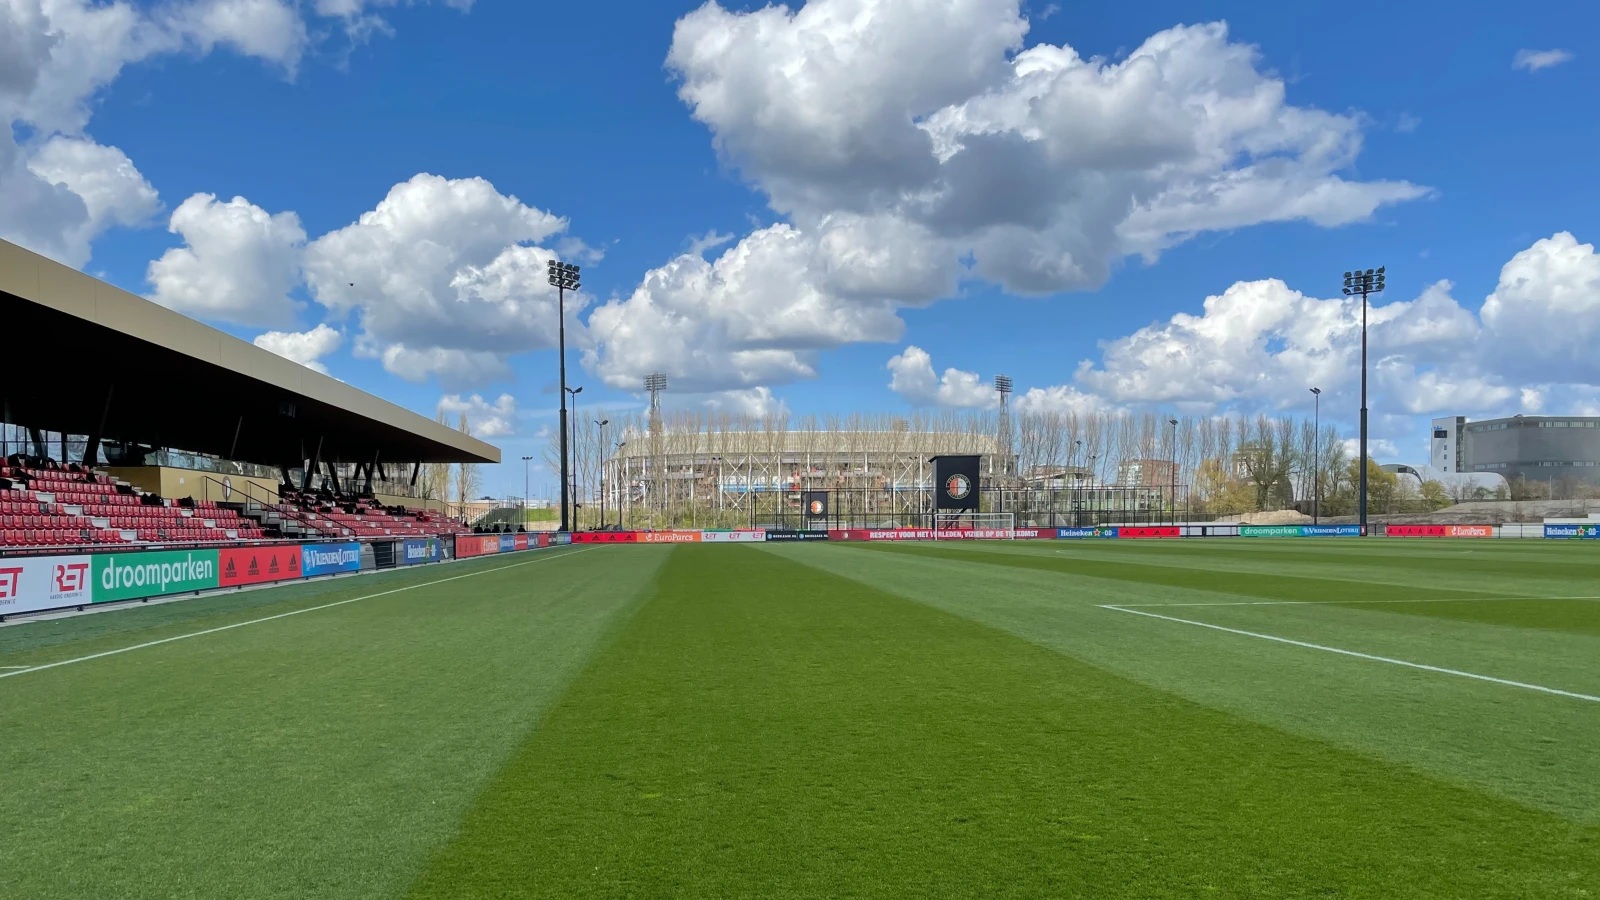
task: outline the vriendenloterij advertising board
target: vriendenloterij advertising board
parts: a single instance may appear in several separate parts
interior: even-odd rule
[[[1360,525],[1307,525],[1263,526],[1241,525],[1238,533],[1242,537],[1333,537],[1360,536]]]
[[[301,570],[304,577],[359,571],[361,558],[361,545],[357,543],[341,543],[339,544],[320,544],[306,545],[302,547],[302,563]]]

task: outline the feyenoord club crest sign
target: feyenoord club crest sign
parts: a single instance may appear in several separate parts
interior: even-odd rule
[[[829,515],[829,494],[825,491],[806,491],[803,497],[803,501],[806,517],[811,520],[820,520],[827,519]]]
[[[976,455],[934,457],[935,510],[974,511],[978,509],[981,486],[980,475],[980,457]]]

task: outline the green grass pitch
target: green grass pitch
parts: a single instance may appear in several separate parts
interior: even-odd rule
[[[0,627],[0,898],[1014,898],[1600,898],[1600,549],[1584,542],[1197,540],[886,545],[613,546],[548,551]]]

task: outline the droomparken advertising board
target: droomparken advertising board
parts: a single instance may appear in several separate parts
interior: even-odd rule
[[[1360,536],[1360,525],[1336,525],[1324,526],[1316,525],[1260,526],[1242,525],[1239,529],[1239,537],[1329,537]]]
[[[93,556],[93,602],[100,603],[206,590],[219,587],[219,551],[215,549],[185,551],[164,551]]]

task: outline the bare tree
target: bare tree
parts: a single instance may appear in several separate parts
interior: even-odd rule
[[[481,488],[481,475],[478,465],[474,463],[461,463],[457,465],[456,478],[456,491],[458,503],[464,506]],[[471,435],[471,428],[467,416],[464,412],[459,415],[457,430],[466,435]]]

